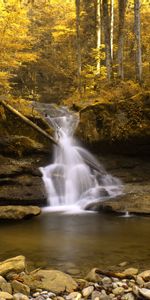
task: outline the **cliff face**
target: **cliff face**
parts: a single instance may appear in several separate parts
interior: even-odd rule
[[[80,121],[76,133],[82,141],[91,146],[99,151],[106,153],[106,152],[115,153],[139,155],[148,155],[150,152],[150,95],[149,91],[144,93],[141,93],[128,99],[115,102],[115,101],[107,103],[100,103],[98,102],[94,104],[81,109],[80,114]]]

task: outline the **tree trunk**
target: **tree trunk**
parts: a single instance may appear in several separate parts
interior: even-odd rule
[[[108,0],[103,0],[103,18],[104,29],[105,45],[106,60],[107,76],[109,82],[111,80],[113,76],[112,67],[111,51],[110,36],[110,20],[108,10]]]
[[[97,41],[97,49],[98,53],[97,64],[97,74],[100,74],[101,64],[100,52],[101,42],[101,0],[97,0],[96,15],[96,25]]]
[[[81,93],[81,87],[82,89],[81,82],[81,49],[80,32],[80,0],[76,0],[76,29],[77,45],[77,73],[78,85],[78,89],[80,95]]]
[[[123,54],[124,38],[124,29],[125,15],[127,0],[118,0],[119,12],[119,23],[118,40],[118,77],[124,80],[124,76],[123,59]]]
[[[140,0],[134,0],[134,22],[135,40],[135,69],[136,77],[137,81],[141,82],[142,80],[142,59],[141,42],[141,35],[140,13]]]
[[[110,38],[111,52],[111,59],[113,62],[113,45],[114,31],[114,0],[111,0],[110,5]]]

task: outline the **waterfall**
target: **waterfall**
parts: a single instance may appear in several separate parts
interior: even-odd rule
[[[99,201],[102,199],[107,199],[115,196],[121,193],[122,187],[120,180],[107,173],[104,168],[94,156],[88,151],[81,147],[73,136],[75,130],[78,123],[78,118],[76,114],[70,113],[64,109],[60,109],[60,116],[55,116],[53,117],[47,116],[47,120],[55,130],[55,138],[58,142],[58,146],[54,145],[53,158],[52,163],[45,167],[41,167],[40,170],[42,173],[48,200],[49,206],[67,206],[76,205],[83,208],[92,201]]]

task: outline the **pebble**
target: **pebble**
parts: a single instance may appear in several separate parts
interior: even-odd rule
[[[124,267],[129,263],[125,261],[120,263],[119,264],[120,267]]]
[[[144,287],[150,289],[150,282],[146,282],[145,284],[144,282]]]
[[[92,294],[92,300],[99,300],[101,295],[102,294],[98,291],[93,291]]]
[[[94,290],[94,287],[92,286],[88,286],[88,287],[83,289],[82,292],[83,297],[87,297],[91,295]]]
[[[124,295],[121,297],[121,300],[135,300],[135,297],[133,293],[128,293]]]
[[[70,293],[67,297],[66,295],[66,300],[73,300],[71,299],[75,300],[78,300],[82,298],[82,297],[81,293],[77,292],[74,292]]]
[[[119,295],[124,293],[124,288],[122,287],[118,287],[112,290],[112,291],[114,295]]]
[[[29,300],[28,296],[24,295],[21,293],[16,293],[14,294],[12,299],[15,300]]]
[[[127,268],[129,269],[125,269],[123,272],[124,274],[130,276],[131,274],[131,276],[139,274],[138,273],[138,269],[136,268]]]
[[[147,270],[143,272],[138,275],[143,278],[145,282],[146,281],[150,281],[150,270]]]
[[[102,279],[102,283],[105,284],[111,284],[112,282],[112,281],[109,277],[105,277]]]
[[[143,288],[139,289],[139,291],[140,295],[144,296],[146,299],[150,299],[150,290],[145,288]]]
[[[0,299],[3,298],[7,300],[8,300],[11,299],[9,300],[13,299],[13,296],[10,294],[6,292],[0,291]]]
[[[141,287],[145,286],[144,285],[144,281],[141,276],[137,276],[136,279],[136,283]]]

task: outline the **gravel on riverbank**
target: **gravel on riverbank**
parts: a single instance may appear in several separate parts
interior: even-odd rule
[[[0,262],[0,300],[30,300],[28,299],[37,300],[78,300],[82,299],[97,300],[127,300],[146,299],[150,299],[150,270],[143,271],[142,273],[136,268],[128,268],[121,272],[103,271],[97,268],[92,269],[86,276],[85,278],[73,278],[67,274],[57,270],[45,270],[37,269],[29,273],[28,272],[24,256],[18,256],[13,258]],[[127,266],[123,261],[122,266],[123,267]]]

